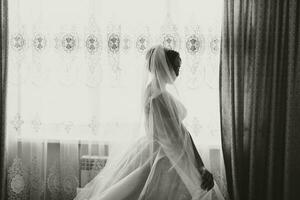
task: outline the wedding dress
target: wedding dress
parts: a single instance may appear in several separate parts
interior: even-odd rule
[[[144,126],[145,134],[132,144],[128,150],[119,155],[109,159],[104,169],[89,183],[80,191],[74,200],[180,200],[198,200],[209,199],[208,195],[213,189],[218,195],[219,199],[223,199],[218,189],[216,183],[212,190],[208,192],[201,188],[201,177],[199,171],[196,167],[196,162],[189,133],[182,122],[186,115],[186,110],[179,100],[169,93],[164,87],[166,84],[173,85],[174,73],[168,66],[165,56],[164,48],[160,45],[154,47],[148,51],[146,68],[151,72],[151,81],[145,89],[143,101],[144,119]]]

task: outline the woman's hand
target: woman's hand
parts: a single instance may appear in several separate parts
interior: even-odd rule
[[[201,167],[200,170],[200,174],[202,178],[202,182],[201,187],[204,191],[205,190],[209,191],[214,186],[214,182],[212,174],[204,167]]]

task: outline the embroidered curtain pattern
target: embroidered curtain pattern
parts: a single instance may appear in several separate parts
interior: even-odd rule
[[[144,63],[146,50],[151,46],[159,43],[166,47],[180,52],[183,64],[178,81],[179,90],[189,113],[185,123],[190,131],[204,156],[205,163],[214,173],[216,179],[225,192],[223,164],[220,147],[218,80],[220,40],[221,0],[207,1],[190,0],[186,1],[140,1],[136,0],[122,1],[115,1],[45,0],[11,0],[9,4],[9,47],[7,128],[8,136],[8,199],[72,199],[76,193],[76,188],[80,187],[82,182],[80,160],[84,155],[107,156],[107,143],[118,140],[118,144],[138,130],[137,126],[139,117],[141,74]],[[101,160],[95,165],[99,170],[103,164]]]

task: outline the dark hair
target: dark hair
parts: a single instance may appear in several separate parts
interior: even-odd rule
[[[177,62],[176,62],[179,57],[180,59],[180,54],[176,51],[169,49],[165,49],[165,54],[167,62],[169,66],[169,67],[173,69],[176,75],[177,77],[179,73],[180,64],[179,66]]]
[[[150,65],[151,67],[151,58],[153,53],[155,49],[154,47],[153,47],[149,49],[146,54],[146,59],[149,59],[149,63],[148,68],[149,72],[151,72]]]

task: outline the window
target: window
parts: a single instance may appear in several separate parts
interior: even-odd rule
[[[146,0],[129,0],[125,1],[115,0],[90,1],[72,0],[31,0],[25,1],[15,0],[9,2],[9,50],[8,125],[9,131],[21,138],[35,138],[61,140],[69,139],[88,140],[102,140],[126,137],[136,130],[140,117],[140,100],[141,70],[144,66],[145,52],[151,45],[160,43],[166,47],[178,50],[182,58],[182,68],[178,83],[180,93],[188,110],[188,116],[185,121],[191,133],[205,143],[217,144],[219,140],[219,124],[218,73],[220,36],[221,0],[200,1],[196,0],[178,0],[174,1]]]

